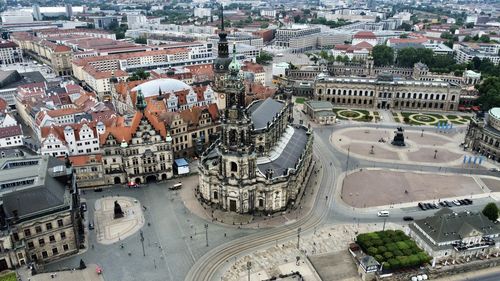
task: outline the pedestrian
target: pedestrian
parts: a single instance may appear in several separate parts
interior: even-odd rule
[[[227,237],[227,235],[228,234],[224,233],[224,237]]]
[[[191,241],[192,239],[192,234],[190,237]]]

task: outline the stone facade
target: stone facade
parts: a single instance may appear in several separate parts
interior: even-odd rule
[[[257,101],[245,108],[245,89],[239,63],[236,61],[235,50],[233,50],[233,58],[223,79],[222,89],[227,96],[224,114],[222,118],[221,133],[220,139],[212,144],[202,155],[199,167],[199,185],[197,190],[202,201],[210,203],[224,210],[241,213],[252,213],[258,211],[266,213],[270,213],[283,210],[297,202],[299,193],[304,190],[312,160],[312,136],[308,130],[301,126],[291,125],[291,112],[292,108],[290,100],[278,101],[269,98],[265,100]],[[287,163],[290,158],[293,162]]]
[[[329,77],[324,74],[319,74],[315,82],[314,91],[314,99],[321,101],[329,101],[336,105],[378,109],[416,110],[443,111],[447,111],[458,110],[458,106],[461,92],[460,86],[445,82],[423,81],[396,79],[389,73],[382,73],[376,78],[342,77]]]
[[[478,115],[471,120],[465,138],[465,143],[466,147],[483,155],[484,155],[490,159],[500,162],[500,108],[493,108],[488,112],[488,116]]]
[[[124,126],[114,127],[107,128],[105,133],[100,135],[103,164],[107,179],[108,184],[117,184],[133,181],[137,183],[143,183],[149,181],[165,180],[173,177],[173,171],[172,138],[167,132],[164,124],[148,109],[141,91],[138,91],[136,106],[138,110],[130,119],[126,121]]]

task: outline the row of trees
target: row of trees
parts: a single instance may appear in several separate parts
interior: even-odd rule
[[[410,239],[404,232],[399,230],[395,231],[391,230],[383,231],[369,233],[359,234],[356,240],[364,252],[374,257],[377,261],[381,263],[385,269],[397,269],[411,267],[415,267],[429,262],[431,258]]]

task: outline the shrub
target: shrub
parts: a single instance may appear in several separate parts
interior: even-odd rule
[[[378,252],[377,248],[373,247],[371,247],[367,249],[367,253],[372,256],[376,255]]]
[[[396,269],[400,268],[401,264],[400,264],[399,260],[398,260],[394,258],[391,258],[393,259],[388,260],[389,265],[390,263],[390,268],[392,269]]]
[[[405,123],[409,123],[410,121],[409,117],[404,117],[403,120]]]
[[[380,254],[381,253],[387,252],[387,248],[384,246],[381,246],[377,247],[377,248]]]
[[[409,249],[409,246],[403,241],[398,241],[400,242],[396,242],[398,249],[401,250]]]
[[[404,253],[404,255],[409,256],[413,254],[413,251],[412,250],[408,248],[409,249],[405,249],[401,251]]]
[[[383,262],[382,264],[382,268],[385,269],[391,269],[390,263],[387,262]]]
[[[393,251],[393,254],[396,256],[403,256],[404,255],[402,251],[400,250],[397,250]]]
[[[392,252],[393,252],[397,250],[398,250],[397,245],[394,243],[389,243],[385,245],[388,250]]]
[[[384,256],[383,256],[379,254],[378,254],[373,257],[380,263],[384,262],[385,260]],[[418,261],[418,256],[417,259]]]
[[[383,254],[386,260],[388,260],[394,257],[393,253],[391,252],[386,252]]]
[[[384,243],[381,239],[377,239],[373,241],[374,246],[378,246],[376,247],[384,245]]]

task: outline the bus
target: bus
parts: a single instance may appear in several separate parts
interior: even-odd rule
[[[180,181],[179,183],[172,185],[174,186],[169,187],[170,190],[177,190],[182,188],[182,184]]]

